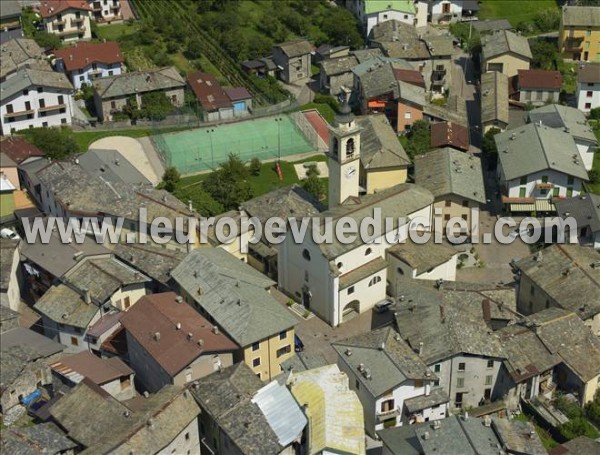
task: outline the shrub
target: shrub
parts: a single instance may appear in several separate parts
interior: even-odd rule
[[[251,159],[249,168],[250,172],[251,175],[256,176],[260,175],[262,164],[259,158],[255,157]]]
[[[338,100],[334,97],[330,95],[316,94],[314,98],[313,102],[319,104],[326,104],[330,106],[336,113],[339,108],[339,104]]]
[[[165,171],[162,179],[164,183],[164,189],[172,193],[175,189],[177,184],[180,180],[180,174],[178,170],[174,167],[168,167]]]
[[[588,172],[589,181],[591,184],[595,184],[600,183],[600,170],[596,169],[593,169]]]
[[[600,107],[597,107],[590,110],[590,119],[596,120],[600,120]]]

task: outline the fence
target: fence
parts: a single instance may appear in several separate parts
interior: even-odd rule
[[[322,139],[314,128],[310,123],[302,112],[295,112],[290,115],[294,121],[295,125],[314,148],[316,150],[323,152],[327,150],[328,146]]]

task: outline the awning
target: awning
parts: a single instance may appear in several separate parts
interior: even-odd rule
[[[368,107],[371,108],[385,108],[386,104],[385,102],[377,101],[369,101],[368,103]]]
[[[516,203],[514,204],[510,204],[510,211],[513,212],[531,212],[536,210],[536,208],[535,204],[524,204]]]
[[[554,204],[549,200],[547,199],[539,199],[541,200],[536,200],[535,205],[535,210],[539,212],[554,212],[555,210]]]

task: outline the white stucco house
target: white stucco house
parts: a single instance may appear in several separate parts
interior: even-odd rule
[[[365,36],[368,36],[373,27],[378,24],[390,20],[397,20],[416,27],[426,26],[427,22],[427,14],[428,8],[427,3],[419,2],[415,5],[415,2],[408,0],[373,1],[367,0],[345,0],[346,7],[356,15],[365,32]]]
[[[40,2],[39,11],[46,33],[57,35],[64,42],[70,42],[80,40],[90,40],[92,37],[90,20],[92,8],[87,2],[75,0],[45,0]]]
[[[302,242],[297,243],[292,235],[286,235],[278,249],[278,280],[279,288],[334,327],[356,314],[370,310],[377,303],[385,299],[387,284],[387,263],[384,256],[387,248],[408,238],[409,226],[413,230],[419,222],[426,231],[430,225],[433,196],[430,191],[412,184],[401,184],[370,195],[359,196],[360,130],[357,126],[346,102],[336,118],[336,126],[331,129],[330,136],[329,173],[329,209],[312,218],[308,230]],[[335,234],[339,220],[345,217],[352,219],[357,226],[364,225],[365,235],[356,235],[355,240],[348,242],[333,234],[330,241],[321,241],[311,232],[324,233],[329,226]],[[376,227],[369,233],[365,220],[371,220]],[[393,222],[384,223],[386,218]]]
[[[438,379],[413,350],[403,341],[398,333],[391,327],[387,327],[332,344],[338,355],[338,367],[348,375],[350,389],[356,392],[363,406],[365,430],[371,437],[375,437],[378,430],[413,423],[438,420],[447,417],[449,396],[439,388],[433,386]]]
[[[41,127],[64,126],[71,125],[71,121],[73,109],[73,102],[72,98],[73,88],[65,74],[53,72],[50,67],[40,65],[32,68],[24,67],[18,70],[16,74],[2,83],[2,91],[0,95],[0,121],[2,135],[10,135],[15,131],[31,128]]]
[[[80,42],[76,46],[59,49],[54,51],[56,59],[55,66],[58,70],[65,72],[76,89],[80,89],[83,83],[90,85],[97,78],[121,75],[124,61],[123,55],[117,42],[90,43],[84,42]]]
[[[498,164],[497,177],[500,184],[502,201],[511,212],[555,212],[553,199],[577,196],[582,190],[582,183],[588,180],[588,175],[576,144],[572,136],[563,130],[556,129],[537,123],[532,123],[498,134],[494,137],[498,151]]]
[[[577,82],[576,91],[577,109],[583,112],[587,113],[592,109],[600,107],[600,63],[588,63],[590,64],[581,65],[577,72]]]
[[[463,0],[428,0],[428,21],[435,24],[460,21],[462,17],[463,5]]]

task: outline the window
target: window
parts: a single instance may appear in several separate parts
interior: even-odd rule
[[[439,373],[441,370],[441,364],[435,364],[434,367],[434,371],[435,373]]]
[[[574,177],[572,176],[568,176],[567,183],[569,185],[573,185],[574,183]]]
[[[390,399],[383,401],[381,404],[381,412],[388,412],[394,410],[395,403],[394,399]]]
[[[542,195],[546,195],[548,192],[548,190],[546,189],[541,189],[540,194]]]
[[[548,183],[548,176],[542,176],[541,180],[543,184],[544,183]]]
[[[444,216],[444,221],[448,221],[450,220],[450,216],[451,215],[447,214],[445,215]]]
[[[462,202],[462,206],[465,207],[469,207],[469,201],[467,200],[463,200]]]
[[[59,95],[58,98],[58,104],[64,104],[64,97],[63,95]]]
[[[368,286],[370,287],[373,286],[378,283],[381,282],[381,277],[379,276],[374,276],[370,281]]]
[[[445,207],[451,207],[452,204],[450,200],[446,200],[445,203]]]
[[[262,377],[260,372],[259,372],[255,374],[257,375],[256,376],[260,379],[262,380]]]
[[[31,110],[31,103],[30,101],[26,101],[25,104],[25,110]]]
[[[84,82],[85,81],[85,77],[84,76],[80,76],[79,79],[80,82]]]
[[[586,93],[586,97],[588,97],[588,98],[593,96],[593,92],[591,91],[587,91]]]
[[[128,296],[124,298],[124,308],[127,309],[131,306],[130,297]]]
[[[171,100],[172,103],[177,103],[177,97],[176,95],[172,95]]]
[[[108,76],[113,76],[114,72],[111,70],[108,71]]]
[[[558,197],[560,193],[560,189],[558,188],[553,188],[552,195],[554,197]]]
[[[29,92],[29,91],[28,89],[24,89],[26,90],[22,90],[24,91],[22,92],[24,96],[27,96]]]
[[[304,249],[302,253],[302,255],[305,260],[309,261],[311,260],[311,256],[309,251],[306,249]]]
[[[485,389],[484,392],[484,400],[489,401],[491,398],[491,389]]]
[[[286,338],[287,334],[287,332],[285,331],[283,331],[279,333],[279,338],[280,340],[284,340]]]
[[[287,345],[287,346],[281,348],[276,351],[276,357],[278,358],[282,356],[291,352],[291,345]]]
[[[424,380],[417,379],[416,381],[415,379],[414,386],[416,388],[422,388],[424,384],[423,381]]]
[[[251,348],[253,352],[258,351],[260,347],[260,342],[256,342],[252,344],[252,348]]]
[[[457,384],[456,382],[457,388],[463,388],[464,386],[464,378],[460,377],[457,378]]]
[[[355,149],[354,139],[352,138],[351,138],[347,140],[346,145],[346,157],[349,158],[353,158]]]
[[[253,363],[252,361],[253,367],[257,367],[261,365],[261,361],[260,357],[253,359]]]
[[[408,20],[408,15],[404,15],[404,19],[407,20]]]
[[[438,380],[440,379],[436,380],[433,382],[433,386],[435,386],[436,387],[440,385],[440,380]]]
[[[356,379],[355,382],[355,389],[358,390],[360,389],[360,384],[358,379]]]
[[[350,286],[348,289],[347,294],[349,295],[354,293],[355,291],[355,290],[354,286]]]
[[[46,117],[47,113],[46,111],[41,111],[43,112],[39,112],[39,117]]]
[[[585,103],[584,108],[587,109],[591,109],[591,103]]]
[[[383,17],[384,20],[387,20],[388,19],[388,15],[386,14],[384,14]]]
[[[519,197],[522,198],[526,197],[526,188],[519,188]]]
[[[408,120],[410,120],[412,118],[412,114],[411,112],[407,112],[404,114],[404,118]]]
[[[43,93],[43,87],[38,87],[37,90],[38,93]]]
[[[487,363],[487,367],[488,369],[492,369],[494,366],[494,360],[488,360]]]
[[[461,218],[466,221],[468,221],[468,215],[464,214],[460,216],[462,217]]]
[[[520,181],[520,185],[526,185],[527,183],[527,177],[525,176],[523,177],[521,177]]]
[[[458,371],[466,371],[466,364],[464,362],[460,362],[458,365]]]
[[[71,345],[76,346],[80,345],[79,344],[78,338],[73,336],[71,338]]]
[[[190,440],[190,436],[189,432],[186,432],[184,438],[185,436],[185,440],[188,441]]]
[[[591,30],[586,30],[586,36],[591,36]]]
[[[12,114],[14,112],[13,105],[11,104],[7,104],[6,107],[6,111],[8,114]]]
[[[487,375],[485,378],[485,385],[492,385],[493,376],[491,375]]]
[[[567,197],[572,197],[573,195],[573,189],[572,187],[568,187],[567,190]]]

